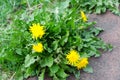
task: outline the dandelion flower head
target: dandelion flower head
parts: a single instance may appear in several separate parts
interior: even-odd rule
[[[83,21],[86,22],[87,20],[87,18],[84,12],[82,11],[80,11],[81,16]]]
[[[79,60],[80,56],[78,52],[74,50],[72,50],[66,55],[66,59],[67,59],[69,64],[72,65],[76,64]]]
[[[31,34],[32,32],[32,37],[36,39],[39,37],[40,38],[42,38],[45,33],[44,26],[42,26],[38,23],[39,24],[32,24],[32,25],[29,30],[30,30]]]
[[[43,47],[42,43],[37,43],[39,44],[34,44],[33,46],[33,50],[36,52],[42,52],[43,51]]]
[[[81,69],[86,67],[88,64],[88,58],[82,58],[76,65],[77,69]]]

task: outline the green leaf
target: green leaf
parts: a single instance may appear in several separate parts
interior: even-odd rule
[[[68,41],[68,37],[67,36],[63,36],[61,40],[61,44],[62,46]]]
[[[26,68],[26,73],[25,71],[24,77],[27,78],[27,77],[35,75],[34,68],[36,66],[31,66]]]
[[[100,57],[101,56],[100,53],[96,53],[95,56],[96,57]]]
[[[50,71],[55,74],[59,69],[59,66],[57,65],[52,65],[54,66],[50,67]]]
[[[59,7],[59,13],[64,13],[66,8],[69,6],[70,0],[66,0],[62,1],[57,1],[59,2],[57,6]]]
[[[74,71],[74,73],[76,80],[80,80],[80,71]]]
[[[69,30],[68,32],[67,30],[65,36],[62,37],[60,41],[60,44],[63,46],[66,42],[67,44],[69,34]]]
[[[20,49],[16,49],[16,53],[20,55],[22,55],[22,50]]]
[[[112,51],[113,50],[113,46],[110,44],[107,45],[109,51]]]
[[[91,66],[87,65],[86,68],[85,68],[82,70],[89,73],[93,73],[93,68]]]
[[[55,74],[53,77],[53,80],[60,80]]]
[[[95,28],[91,28],[91,32],[95,34],[95,36],[100,35],[98,34],[104,30],[98,27]]]
[[[101,7],[99,7],[96,9],[96,13],[99,14],[101,13]]]
[[[99,50],[97,50],[95,56],[96,57],[100,57],[101,55]]]
[[[68,77],[68,73],[67,75],[64,71],[64,69],[59,69],[58,73],[57,71],[57,76],[58,76],[62,78],[64,78]]]
[[[42,62],[41,65],[43,67],[47,66],[50,67],[53,65],[53,57],[51,56],[47,57],[45,57]]]
[[[54,41],[51,46],[52,46],[55,51],[58,47],[58,41]]]
[[[100,0],[97,2],[97,6],[101,6],[102,5],[104,0]]]
[[[50,48],[48,48],[48,52],[51,53],[53,50]]]
[[[44,49],[48,51],[50,53],[53,51],[50,47],[49,49],[47,42],[45,45],[44,43]]]
[[[44,80],[45,69],[43,69],[42,72],[38,78],[38,80]]]
[[[32,56],[28,54],[25,58],[25,65],[23,66],[28,67],[36,61],[38,60],[38,56],[36,59],[35,56]]]
[[[89,57],[89,55],[87,53],[83,52],[81,52],[80,55],[81,58]]]
[[[81,43],[82,45],[82,40],[80,36],[81,35],[76,35],[75,38],[74,42],[73,42],[75,46],[81,46],[82,48]]]
[[[52,29],[55,34],[56,35],[57,35],[61,32],[61,28],[59,26],[51,28],[51,31]]]
[[[63,2],[61,2],[60,8],[63,9],[67,8],[69,5],[70,0],[66,0]]]

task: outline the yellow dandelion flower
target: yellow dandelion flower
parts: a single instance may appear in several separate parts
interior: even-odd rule
[[[72,50],[67,54],[66,59],[67,59],[69,64],[72,65],[76,64],[79,60],[80,58],[80,56],[78,52],[74,50]]]
[[[84,58],[82,59],[77,63],[76,64],[77,69],[81,69],[86,67],[88,64],[88,58]]]
[[[42,27],[39,23],[37,24],[32,24],[32,26],[30,28],[30,32],[32,33],[32,37],[36,39],[39,37],[39,38],[43,38],[42,37],[45,33],[45,31],[43,27],[43,25]]]
[[[81,16],[83,21],[86,22],[87,20],[87,18],[84,12],[82,11],[80,11]]]
[[[42,52],[43,51],[43,47],[42,43],[37,43],[39,44],[34,44],[33,46],[33,50],[36,52]]]

